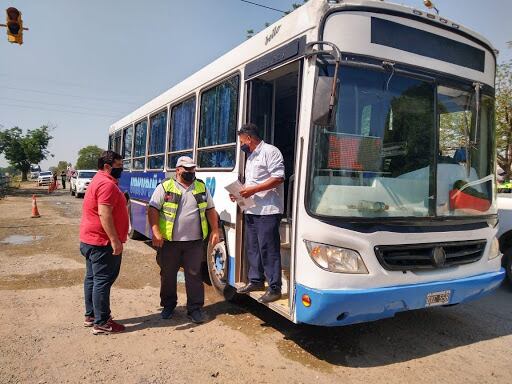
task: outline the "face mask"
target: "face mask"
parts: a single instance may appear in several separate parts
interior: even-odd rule
[[[195,172],[183,172],[181,175],[181,176],[185,181],[190,182],[194,181],[195,177]]]
[[[251,152],[250,148],[248,144],[244,144],[240,146],[240,149],[244,152],[248,154],[252,153]]]
[[[121,175],[122,171],[123,173],[123,168],[112,168],[111,172],[111,176],[117,179],[119,179]]]

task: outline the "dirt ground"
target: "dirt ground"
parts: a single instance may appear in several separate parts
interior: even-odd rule
[[[83,325],[83,287],[84,263],[78,249],[78,231],[82,199],[76,199],[63,190],[49,196],[31,184],[23,184],[21,189],[0,202],[0,383],[313,383],[512,383],[512,289],[506,284],[490,296],[476,302],[448,308],[440,308],[402,313],[391,319],[340,328],[324,328],[292,324],[263,306],[246,299],[237,305],[221,301],[209,287],[205,309],[209,320],[199,327],[188,322],[183,305],[186,300],[181,286],[178,311],[172,320],[160,320],[158,295],[159,277],[153,249],[143,242],[129,241],[125,247],[120,277],[112,289],[112,309],[115,319],[127,326],[127,332],[119,335],[94,336]],[[30,219],[32,193],[37,193],[41,219]]]

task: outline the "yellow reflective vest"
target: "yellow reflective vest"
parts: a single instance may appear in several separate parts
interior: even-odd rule
[[[173,179],[168,179],[162,183],[165,193],[165,199],[160,212],[160,216],[159,225],[161,234],[165,240],[172,241],[172,236],[176,214],[180,205],[182,193],[176,185],[176,181]],[[194,182],[194,188],[192,192],[196,200],[199,212],[203,239],[206,239],[208,232],[208,224],[206,216],[207,198],[206,187],[203,181],[195,179]]]

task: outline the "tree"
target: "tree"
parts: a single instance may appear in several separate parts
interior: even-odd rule
[[[69,163],[66,161],[59,161],[57,166],[56,169],[59,174],[63,171],[66,171],[68,166],[71,166],[71,163]]]
[[[49,142],[52,138],[49,127],[45,125],[35,130],[28,130],[24,136],[20,127],[15,127],[0,131],[0,153],[3,153],[5,158],[12,167],[22,172],[22,180],[26,181],[31,164],[37,164],[49,156],[53,156],[47,149]]]
[[[512,172],[511,168],[512,164],[512,60],[498,66],[496,81],[496,134],[497,160],[498,164],[506,173],[506,180],[512,179]]]
[[[78,155],[78,159],[76,165],[76,169],[97,169],[98,159],[105,150],[100,148],[95,145],[90,145],[80,149]]]

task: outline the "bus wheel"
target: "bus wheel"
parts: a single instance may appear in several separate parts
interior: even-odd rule
[[[228,258],[226,248],[225,241],[221,241],[213,248],[209,247],[207,257],[207,263],[210,280],[216,291],[223,296],[226,300],[231,301],[235,300],[237,296],[236,289],[227,283],[228,277]]]
[[[508,279],[509,283],[511,283],[512,285],[512,247],[507,249],[504,253],[504,259],[505,259],[503,264],[506,270],[506,275]]]

